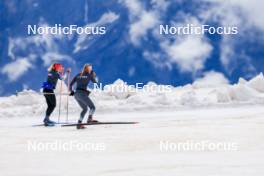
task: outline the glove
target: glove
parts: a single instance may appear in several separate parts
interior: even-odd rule
[[[75,92],[73,91],[71,91],[69,95],[72,96],[73,96]]]
[[[93,77],[96,77],[96,74],[92,69],[91,73]]]
[[[71,73],[71,68],[68,68],[67,71],[67,73]]]
[[[87,96],[89,96],[91,92],[92,91],[87,90]]]

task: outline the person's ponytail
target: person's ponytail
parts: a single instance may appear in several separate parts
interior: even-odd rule
[[[49,68],[48,67],[48,72],[50,72],[54,70],[54,64],[51,64]]]

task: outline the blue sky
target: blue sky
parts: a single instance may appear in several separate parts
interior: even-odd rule
[[[101,82],[108,84],[120,78],[131,84],[138,82],[146,83],[152,81],[162,84],[184,85],[202,77],[208,73],[220,74],[233,84],[240,77],[251,78],[263,71],[264,23],[263,19],[264,15],[263,8],[264,2],[260,0],[234,0],[230,1],[216,0],[143,0],[111,0],[107,1],[99,0],[69,0],[66,4],[64,0],[53,1],[49,0],[45,1],[31,0],[6,0],[0,2],[0,63],[1,67],[0,76],[2,83],[0,87],[0,95],[11,94],[24,88],[39,90],[41,84],[45,79],[47,67],[54,61],[60,61],[67,67],[72,67],[76,74],[84,63],[88,62],[93,64]],[[205,24],[213,26],[238,26],[239,35],[173,35],[169,36],[159,35],[159,24],[179,25],[188,23],[200,25]],[[57,23],[66,26],[73,24],[80,26],[103,25],[107,27],[107,35],[101,36],[73,35],[69,36],[61,35],[27,35],[27,25],[52,26]]]

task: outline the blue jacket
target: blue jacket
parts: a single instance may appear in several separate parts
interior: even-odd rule
[[[62,80],[62,75],[56,71],[52,70],[54,71],[50,71],[48,74],[47,81],[43,83],[42,88],[50,90],[54,90],[56,87],[58,79]]]

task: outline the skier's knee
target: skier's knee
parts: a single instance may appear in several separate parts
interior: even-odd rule
[[[88,110],[88,108],[86,107],[84,107],[81,113],[82,114],[86,114]]]
[[[56,104],[54,104],[53,106],[52,104],[52,109],[55,109],[56,108]]]
[[[53,111],[55,109],[56,105],[57,104],[50,104],[48,107],[49,112],[50,111]]]
[[[56,102],[52,102],[50,105],[51,108],[54,109],[55,109],[56,105]]]
[[[92,105],[89,107],[91,112],[92,110],[94,112],[96,109],[97,108],[93,105]]]

